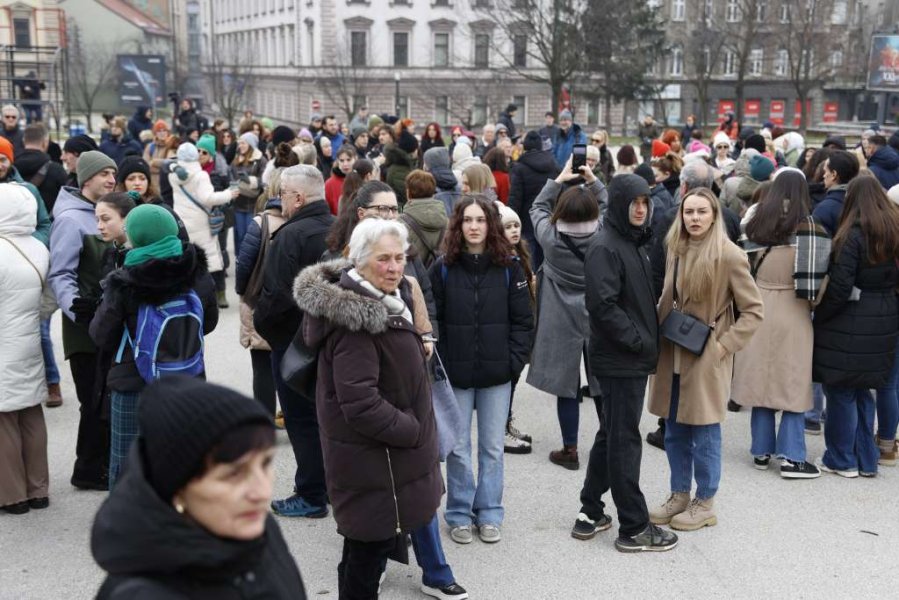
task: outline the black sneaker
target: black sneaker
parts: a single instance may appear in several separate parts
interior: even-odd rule
[[[814,465],[806,461],[800,462],[791,461],[787,459],[783,459],[781,463],[780,471],[782,478],[793,479],[813,479],[821,476],[821,471]]]
[[[442,587],[433,587],[422,584],[420,589],[425,594],[434,598],[443,599],[463,600],[469,598],[467,591],[455,582],[448,586]]]
[[[70,481],[74,487],[81,490],[98,491],[109,491],[109,484],[108,475],[104,474],[99,480],[89,479],[73,476]]]
[[[769,454],[761,456],[754,456],[753,458],[754,468],[760,470],[767,470],[769,466],[771,457]]]
[[[30,508],[33,509],[44,509],[49,507],[49,497],[41,497],[39,498],[34,498],[27,501]]]
[[[664,429],[660,427],[655,431],[651,432],[647,434],[646,439],[648,444],[661,450],[665,451],[664,433]]]
[[[580,512],[577,517],[571,532],[572,537],[581,540],[588,540],[593,538],[599,532],[607,530],[611,527],[612,520],[610,516],[603,514],[599,519],[593,520],[584,513]]]
[[[822,432],[822,426],[821,422],[805,419],[805,433],[809,435],[820,435]]]
[[[670,531],[661,528],[651,523],[644,531],[632,537],[620,536],[616,539],[615,544],[616,549],[623,553],[652,552],[662,552],[671,550],[675,548],[678,542],[677,535]]]
[[[1,510],[9,514],[18,515],[26,514],[31,510],[27,501],[23,501],[16,503],[7,505],[0,507],[0,511]]]
[[[740,412],[743,406],[732,400],[733,399],[729,400],[727,406],[727,410],[730,412]]]

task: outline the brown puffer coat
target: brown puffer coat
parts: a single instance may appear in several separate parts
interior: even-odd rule
[[[433,411],[429,375],[422,342],[413,325],[401,317],[389,315],[384,304],[372,296],[347,274],[351,263],[340,259],[307,267],[295,280],[294,295],[302,313],[305,343],[319,350],[316,402],[328,491],[339,533],[351,539],[362,541],[386,540],[402,532],[408,532],[431,521],[439,506],[444,487],[439,466],[436,424]],[[414,314],[411,283],[404,278],[400,288],[401,295]]]

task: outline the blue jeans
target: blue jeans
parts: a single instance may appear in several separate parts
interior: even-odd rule
[[[250,223],[254,217],[254,213],[251,211],[246,212],[235,210],[234,215],[235,222],[233,230],[234,244],[234,250],[235,256],[239,256],[240,248],[243,239],[247,232]]]
[[[752,456],[774,455],[795,462],[803,462],[807,459],[804,431],[805,413],[782,411],[779,430],[775,435],[775,416],[778,411],[771,408],[753,407],[751,415],[751,432],[752,436],[751,451]]]
[[[826,449],[822,460],[828,468],[842,470],[859,470],[866,473],[876,473],[879,454],[873,435],[875,408],[874,400],[869,390],[830,387],[825,386],[828,404],[824,433]]]
[[[707,425],[690,425],[678,423],[677,418],[680,392],[679,375],[673,377],[669,417],[666,421],[665,447],[671,473],[670,483],[672,492],[691,493],[694,471],[697,486],[696,497],[704,500],[714,497],[718,490],[721,474],[721,428],[719,423]]]
[[[45,368],[46,382],[49,384],[60,384],[60,373],[55,358],[50,330],[52,317],[41,321],[40,327],[41,335],[41,344]]]
[[[899,352],[896,359],[887,384],[876,392],[876,402],[878,429],[878,436],[880,440],[889,441],[895,439],[899,422]]]
[[[822,384],[814,383],[813,386],[813,408],[805,413],[805,418],[810,421],[820,423],[824,422],[825,410],[825,401],[824,392]]]
[[[452,527],[475,524],[480,525],[502,525],[504,510],[502,505],[504,457],[504,437],[511,392],[511,383],[479,389],[453,388],[462,416],[463,430],[470,431],[467,436],[463,435],[456,447],[449,455],[446,462],[447,483],[446,522]],[[478,447],[478,476],[475,484],[472,466],[471,422],[475,407],[477,407]]]
[[[442,548],[437,515],[436,514],[430,523],[412,531],[410,535],[417,562],[422,570],[422,583],[430,587],[442,588],[451,585],[455,580],[452,570],[448,564]]]

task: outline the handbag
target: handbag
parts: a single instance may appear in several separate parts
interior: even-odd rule
[[[214,237],[219,235],[223,229],[225,224],[225,215],[221,207],[215,207],[210,209],[201,203],[181,185],[180,189],[188,199],[206,213],[208,217],[208,222],[211,234]]]
[[[281,376],[286,385],[298,394],[309,401],[314,403],[317,374],[318,351],[308,348],[303,338],[303,328],[301,325],[286,351],[279,366]]]
[[[677,288],[677,273],[680,259],[676,259],[674,267],[673,288],[673,308],[662,324],[660,332],[664,338],[698,356],[702,354],[714,325],[714,321],[711,325],[705,323],[693,316],[678,309],[679,299]]]
[[[462,425],[462,416],[456,398],[440,357],[435,348],[433,365],[434,377],[431,388],[432,403],[437,426],[439,453],[440,460],[444,461],[456,446],[459,440],[463,436]]]

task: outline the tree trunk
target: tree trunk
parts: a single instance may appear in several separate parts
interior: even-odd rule
[[[805,90],[798,90],[798,99],[800,103],[801,112],[800,115],[800,123],[799,127],[801,135],[805,137],[807,131],[808,123],[807,97],[808,95]]]
[[[611,134],[611,115],[612,99],[610,94],[606,93],[604,99],[604,122],[606,130]]]
[[[736,95],[735,104],[735,120],[739,127],[743,128],[743,118],[744,98],[745,92],[744,88],[745,86],[742,74],[737,81],[735,88]]]
[[[84,115],[86,119],[86,131],[89,133],[93,133],[91,116],[92,108],[91,106],[88,106],[85,111]]]
[[[561,84],[555,81],[550,81],[551,93],[551,104],[550,111],[558,118],[560,96],[561,98]]]

